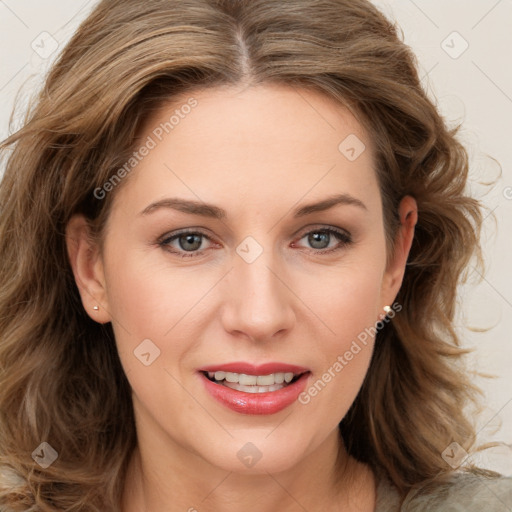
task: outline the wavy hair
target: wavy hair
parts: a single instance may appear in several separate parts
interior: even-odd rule
[[[111,325],[100,325],[91,320],[82,306],[66,252],[64,230],[72,214],[83,212],[100,235],[118,186],[101,201],[95,194],[131,156],[141,127],[154,109],[180,95],[211,87],[276,83],[319,91],[349,108],[368,132],[376,148],[376,170],[382,196],[388,254],[392,254],[399,200],[410,193],[417,201],[419,218],[402,286],[396,299],[403,308],[378,334],[371,364],[360,392],[339,427],[350,454],[388,476],[402,494],[428,479],[443,477],[453,471],[440,455],[453,440],[469,451],[475,440],[474,427],[463,410],[474,402],[478,392],[463,369],[463,350],[454,327],[457,289],[473,259],[482,266],[480,239],[483,205],[465,193],[469,158],[454,129],[447,125],[420,84],[415,57],[392,22],[366,0],[102,0],[81,25],[51,69],[22,126],[0,145],[6,171],[0,186],[0,470],[0,507],[2,511],[119,511],[127,464],[137,442],[130,388],[119,359]],[[32,453],[45,440],[58,452],[58,459],[44,470],[36,463]]]

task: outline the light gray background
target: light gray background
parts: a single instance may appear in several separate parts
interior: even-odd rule
[[[471,192],[481,198],[497,218],[497,230],[490,214],[485,220],[484,247],[488,269],[484,280],[466,285],[461,289],[458,327],[465,345],[476,349],[471,358],[471,368],[497,377],[493,379],[474,379],[485,391],[485,409],[478,422],[479,441],[502,440],[512,446],[512,348],[509,321],[512,317],[512,272],[509,261],[512,250],[512,73],[512,0],[374,0],[375,4],[402,27],[406,41],[416,53],[424,84],[449,123],[464,122],[460,137],[469,148],[472,163]],[[24,86],[19,98],[20,114],[16,117],[18,124],[28,97],[39,87],[51,63],[81,22],[96,4],[96,0],[0,0],[0,140],[8,136],[8,121],[17,93]],[[472,460],[512,476],[512,452],[503,448],[494,448],[485,455],[472,456]],[[499,177],[500,167],[493,159],[501,165],[502,175],[493,189],[483,184]],[[487,327],[491,329],[485,333],[472,331]]]

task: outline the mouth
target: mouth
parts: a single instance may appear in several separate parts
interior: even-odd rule
[[[215,369],[215,368],[198,370],[198,373],[207,393],[219,403],[237,413],[255,415],[269,415],[277,413],[293,404],[304,390],[311,375],[311,371],[296,367],[294,372],[278,372],[270,374],[257,375],[249,373],[238,373]]]
[[[309,368],[283,362],[269,362],[257,364],[245,361],[236,361],[209,365],[196,369],[205,390],[214,400],[233,411],[243,414],[269,415],[274,414],[292,405],[304,390],[312,374]]]
[[[279,372],[266,375],[255,375],[240,373],[221,371],[200,371],[207,379],[216,384],[227,387],[234,390],[249,393],[265,393],[278,391],[293,384],[309,371],[305,371],[300,373],[286,372]]]

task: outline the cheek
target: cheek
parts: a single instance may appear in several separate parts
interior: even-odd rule
[[[304,284],[303,291],[304,296],[308,297],[305,302],[312,305],[319,318],[328,328],[326,338],[329,342],[330,350],[341,349],[367,327],[374,325],[378,320],[382,305],[380,303],[382,275],[383,271],[382,266],[378,262],[374,264],[363,264],[360,260],[359,264],[345,265],[329,275],[312,277]]]
[[[146,378],[159,374],[153,369],[164,369],[166,360],[180,361],[181,353],[188,349],[183,343],[175,344],[171,343],[174,333],[172,329],[185,316],[190,303],[197,302],[197,291],[176,271],[171,277],[168,270],[156,264],[148,265],[148,258],[136,251],[111,251],[111,259],[106,258],[105,273],[108,297],[108,303],[119,354],[126,374],[132,373],[134,379],[141,371],[147,373]],[[150,368],[144,368],[146,362],[150,362]]]
[[[170,266],[141,254],[127,254],[123,260],[118,262],[112,261],[106,272],[109,306],[113,317],[124,323],[127,330],[139,336],[147,336],[151,335],[161,338],[167,333],[208,290],[214,282],[204,273],[200,274],[177,268],[171,269]]]
[[[298,401],[312,408],[326,418],[329,413],[334,422],[340,421],[346,413],[355,399],[368,370],[373,350],[375,332],[380,310],[380,287],[382,275],[382,267],[377,263],[373,266],[363,265],[351,265],[339,272],[329,280],[328,292],[309,295],[310,302],[322,321],[328,328],[322,327],[322,336],[318,337],[314,349],[318,359],[322,361],[321,368],[313,378],[310,384]]]
[[[186,410],[194,405],[183,398],[183,389],[180,385],[186,372],[185,358],[198,339],[190,320],[201,310],[201,304],[197,305],[198,300],[208,292],[208,283],[199,282],[190,275],[175,269],[171,274],[169,269],[156,264],[148,265],[144,257],[125,253],[125,258],[117,261],[111,260],[106,272],[109,304],[118,352],[125,373],[138,400],[150,408],[155,417],[172,406],[177,418],[188,418]]]

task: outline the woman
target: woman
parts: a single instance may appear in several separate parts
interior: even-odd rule
[[[411,53],[382,14],[365,0],[237,0],[101,1],[70,42],[53,68],[25,127],[2,143],[4,151],[11,149],[0,191],[0,273],[3,285],[0,298],[1,509],[11,511],[314,510],[385,511],[412,510],[506,510],[512,500],[512,480],[462,465],[474,445],[475,430],[463,411],[477,392],[459,364],[463,351],[453,327],[457,285],[472,256],[480,257],[479,235],[482,219],[480,203],[464,193],[468,170],[467,154],[421,89]]]

